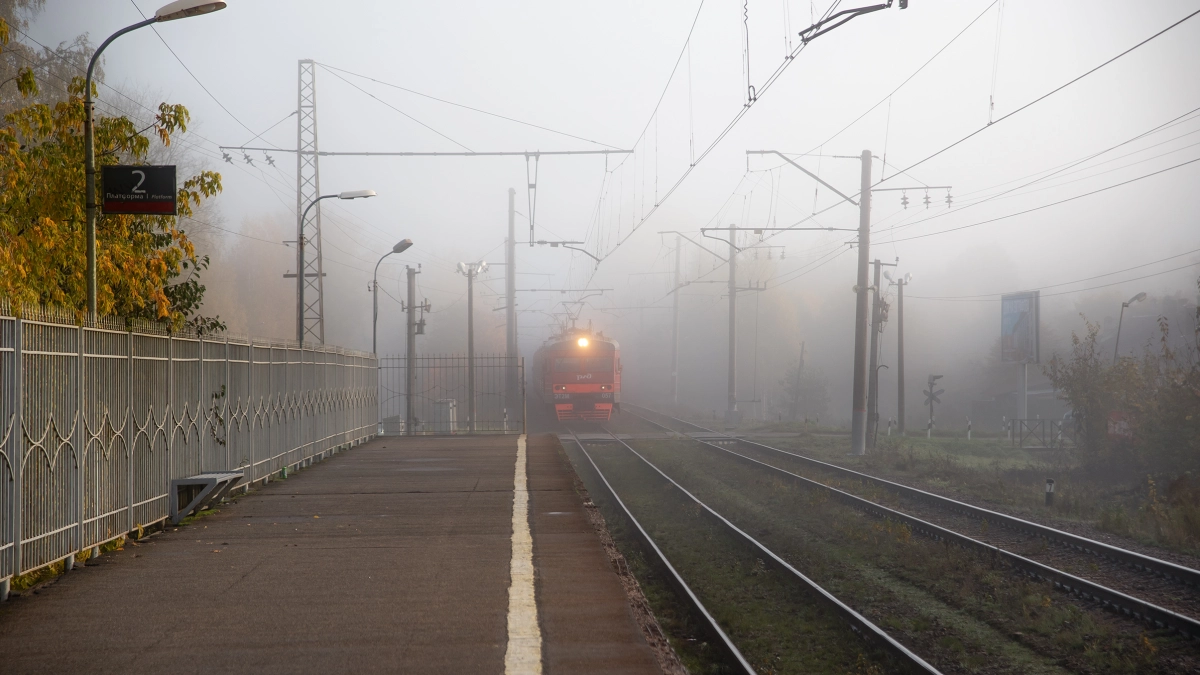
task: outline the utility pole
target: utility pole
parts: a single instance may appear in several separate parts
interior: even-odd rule
[[[674,282],[673,286],[676,290],[673,294],[672,321],[671,382],[672,390],[672,403],[677,406],[679,402],[678,395],[678,362],[679,340],[679,295],[678,290],[681,283],[681,250],[682,236],[677,233],[675,256]]]
[[[415,289],[416,283],[415,278],[419,270],[410,266],[406,266],[407,290],[407,305],[405,309],[407,317],[406,326],[406,363],[405,370],[406,434],[415,435],[414,403],[413,394],[416,389],[416,377],[415,366],[416,350]]]
[[[729,324],[728,333],[728,362],[727,403],[726,424],[734,424],[738,422],[736,394],[736,313],[737,308],[736,263],[737,248],[735,243],[736,229],[732,224],[729,228],[729,253],[728,264],[729,270],[728,293],[729,306],[728,311]]]
[[[906,277],[900,277],[896,283],[898,287],[897,304],[898,315],[897,320],[897,373],[898,383],[897,387],[898,425],[899,436],[905,436],[905,391],[904,348],[903,298],[904,288],[908,281]]]
[[[879,352],[878,343],[883,321],[882,299],[880,290],[881,280],[881,266],[888,266],[895,267],[897,263],[882,263],[879,259],[875,259],[872,264],[874,268],[871,316],[870,353],[868,400],[868,408],[867,437],[869,444],[873,448],[878,424],[878,358]]]
[[[505,270],[506,280],[506,354],[508,358],[505,408],[516,403],[519,390],[516,365],[519,351],[517,327],[516,296],[515,242],[515,189],[508,189],[508,236],[506,242]]]
[[[856,297],[856,319],[854,343],[852,413],[851,425],[852,439],[851,455],[864,455],[866,451],[867,367],[868,282],[871,186],[872,172],[872,156],[870,150],[863,150],[861,156],[861,189],[859,197],[860,217],[858,240],[858,281],[855,287]]]

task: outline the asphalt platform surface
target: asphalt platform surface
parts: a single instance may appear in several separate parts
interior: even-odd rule
[[[128,545],[0,606],[0,673],[82,672],[95,673],[187,673],[233,671],[251,673],[503,673],[506,647],[516,437],[458,437],[446,438],[382,438],[354,448],[222,506],[219,512]],[[655,673],[660,671],[635,622],[627,600],[573,488],[573,471],[553,435],[532,436],[527,443],[530,514],[543,673]]]

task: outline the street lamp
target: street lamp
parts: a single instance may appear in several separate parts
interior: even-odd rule
[[[1124,310],[1132,304],[1145,299],[1147,295],[1145,292],[1140,292],[1122,304],[1114,348],[1114,357],[1113,364],[1116,365],[1118,357],[1119,340]]]
[[[305,304],[304,300],[305,278],[305,249],[306,241],[303,231],[303,227],[310,209],[322,200],[332,198],[347,200],[377,196],[376,191],[366,190],[344,191],[340,193],[319,196],[307,205],[298,224],[298,235],[297,247],[298,253],[297,264],[298,301],[297,314],[298,343],[303,347],[305,328],[304,324]]]
[[[117,38],[129,32],[160,22],[166,22],[214,12],[226,8],[226,2],[218,0],[177,0],[159,8],[153,17],[119,30],[106,39],[92,55],[86,72],[84,102],[85,110],[84,135],[86,197],[87,222],[86,226],[87,248],[87,299],[89,316],[95,317],[97,312],[96,241],[96,200],[93,107],[91,83],[96,62],[106,47]]]
[[[411,239],[406,238],[395,244],[391,250],[380,258],[375,267],[372,287],[373,291],[373,332],[372,353],[377,353],[377,328],[378,306],[378,288],[377,275],[379,266],[385,258],[393,254],[399,254],[411,247],[413,243]]]
[[[475,277],[488,269],[488,263],[481,261],[472,263],[458,263],[457,271],[467,277],[468,281],[467,306],[468,316],[468,428],[470,433],[474,433],[477,427],[475,387],[473,317],[473,285]]]

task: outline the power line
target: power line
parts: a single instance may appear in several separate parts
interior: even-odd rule
[[[1193,254],[1200,253],[1200,248],[1167,257],[1158,260],[1111,272],[1066,282],[1062,282],[1025,290],[1029,291],[1039,291],[1066,285],[1086,282],[1135,270]],[[1002,293],[956,296],[909,296],[930,300],[967,300],[996,299],[1005,294]],[[1186,266],[1158,273],[1161,274],[1200,264],[1200,261]]]
[[[1080,289],[1044,294],[1040,297],[1051,297],[1077,293],[1100,289],[1155,277],[1190,268],[1200,265],[1200,261],[1192,263],[1167,270],[1142,276]],[[999,301],[1001,297],[979,298],[943,298],[919,296],[906,296],[911,298],[934,300],[947,300],[981,302],[990,302]]]
[[[245,124],[226,107],[199,79],[176,53],[158,31],[156,27],[151,26],[152,30],[176,60],[208,96],[232,119],[249,132],[254,133],[252,129]],[[143,19],[147,18],[143,11],[138,6],[135,0],[130,0],[131,3],[142,17]]]
[[[1196,10],[1178,21],[1093,68],[995,120],[995,122],[984,126],[909,166],[900,173],[906,172],[951,149],[989,128],[1021,112],[1089,76],[1163,35],[1182,24],[1200,14],[1200,10]],[[891,178],[886,178],[874,184],[877,185]]]
[[[1199,157],[1172,166],[1108,186],[1061,200],[1025,210],[1000,216],[970,224],[929,233],[892,240],[888,243],[898,243],[962,230],[1030,213],[1100,193],[1129,184],[1189,165],[1200,161]]]
[[[813,150],[822,147],[835,139],[889,99],[915,77],[947,49],[952,45],[968,30],[984,16],[1000,0],[993,0],[983,11],[972,20],[949,41],[936,52],[932,56],[888,94],[822,143],[814,147]]]
[[[896,224],[882,231],[892,231],[916,225],[943,217],[991,201],[1059,175],[1070,175],[1077,172],[1064,173],[1071,169],[1114,150],[1158,132],[1177,125],[1182,121],[1200,111],[1198,107],[1126,140],[1074,161],[1059,166],[1048,173],[1039,171],[1038,177],[1023,184],[977,200],[954,209],[942,212],[913,222]],[[1041,189],[1050,189],[1094,177],[1186,149],[1193,146],[1189,145],[1143,160],[1071,181]],[[1197,132],[1193,131],[1154,145],[1102,162],[1098,166],[1125,158]]]
[[[463,104],[458,103],[420,92],[398,85],[389,83],[364,75],[322,63],[317,64],[328,70],[341,72],[356,77],[368,80],[380,85],[396,89],[439,102],[497,118],[579,140],[615,149],[616,146],[554,129]]]
[[[461,147],[468,152],[474,152],[471,148],[461,143],[390,104],[343,77],[336,72],[329,70],[330,74],[373,99],[421,126]]]

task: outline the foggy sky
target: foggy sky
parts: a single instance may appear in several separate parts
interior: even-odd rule
[[[787,226],[841,199],[777,158],[745,156],[748,149],[887,157],[889,176],[987,124],[995,68],[995,118],[1002,117],[1200,8],[1194,0],[1147,3],[1005,1],[998,49],[996,5],[891,98],[840,135],[833,134],[881,100],[990,5],[986,2],[925,1],[864,16],[811,43],[638,232],[614,250],[688,166],[746,103],[741,2],[707,3],[656,116],[651,116],[695,16],[698,2],[520,3],[414,3],[235,0],[221,13],[157,26],[157,31],[228,112],[210,98],[148,28],[120,38],[104,54],[108,85],[127,91],[149,91],[190,108],[194,125],[179,141],[224,176],[219,225],[260,239],[210,232],[209,309],[229,318],[232,331],[293,338],[295,286],[280,275],[294,269],[294,251],[274,242],[295,238],[295,157],[278,151],[271,169],[260,151],[225,164],[216,145],[242,145],[296,108],[297,59],[306,58],[421,92],[638,152],[617,168],[619,157],[543,157],[538,166],[537,238],[583,240],[605,263],[561,249],[518,247],[519,271],[519,287],[613,287],[583,310],[581,319],[617,338],[649,388],[660,387],[671,312],[627,307],[669,306],[674,238],[656,232],[722,225]],[[1200,158],[1200,119],[1193,118],[1009,196],[947,213],[944,190],[909,192],[906,211],[897,192],[876,193],[872,255],[915,275],[905,304],[913,388],[929,370],[984,360],[998,336],[999,304],[994,298],[942,300],[920,298],[993,294],[1046,286],[1043,313],[1060,339],[1083,326],[1076,313],[1090,302],[1089,319],[1112,322],[1122,301],[1140,290],[1195,301],[1196,267],[1135,281],[1123,281],[1200,261],[1198,254],[1072,285],[1065,284],[1200,249],[1200,162],[1064,204],[926,238],[896,241],[1014,214]],[[381,289],[402,299],[403,264],[422,264],[421,294],[434,304],[422,350],[445,352],[465,349],[465,280],[452,271],[459,260],[502,262],[508,187],[517,188],[517,211],[528,214],[526,163],[522,158],[321,158],[321,191],[374,188],[379,198],[324,206],[327,342],[370,349],[370,269],[398,238],[411,237],[417,245],[381,266]],[[1107,148],[1200,107],[1200,16],[1129,55],[885,184],[889,186],[951,185],[955,209]],[[763,388],[805,343],[809,363],[819,363],[831,382],[832,408],[848,417],[856,251],[846,249],[852,234],[802,232],[774,236],[771,261],[742,253],[742,284],[767,283],[768,292],[742,295],[740,394]],[[462,150],[321,68],[316,75],[321,150]],[[577,150],[602,146],[480,115],[341,73],[346,79],[474,151]],[[721,284],[693,284],[682,292],[688,394],[698,408],[723,405],[726,316]],[[88,32],[94,43],[142,17],[130,1],[49,0],[30,34],[50,46]],[[809,3],[749,2],[750,81],[758,87],[783,60],[788,39],[811,21]],[[502,301],[503,267],[495,267],[476,300],[480,351],[502,350]],[[528,355],[548,333],[558,294],[523,294],[519,300],[522,349]],[[859,162],[827,156],[796,160],[848,195],[858,191]],[[403,349],[402,315],[393,299],[380,295],[380,352]],[[685,243],[684,279],[722,281],[727,273],[699,248]],[[252,144],[294,148],[297,128],[291,117]],[[856,228],[859,213],[847,203],[815,219],[821,226]],[[518,216],[518,242],[528,238],[528,221]],[[1132,308],[1126,320],[1152,312],[1149,304]],[[725,256],[723,243],[700,240]],[[137,0],[147,15],[158,5]]]

